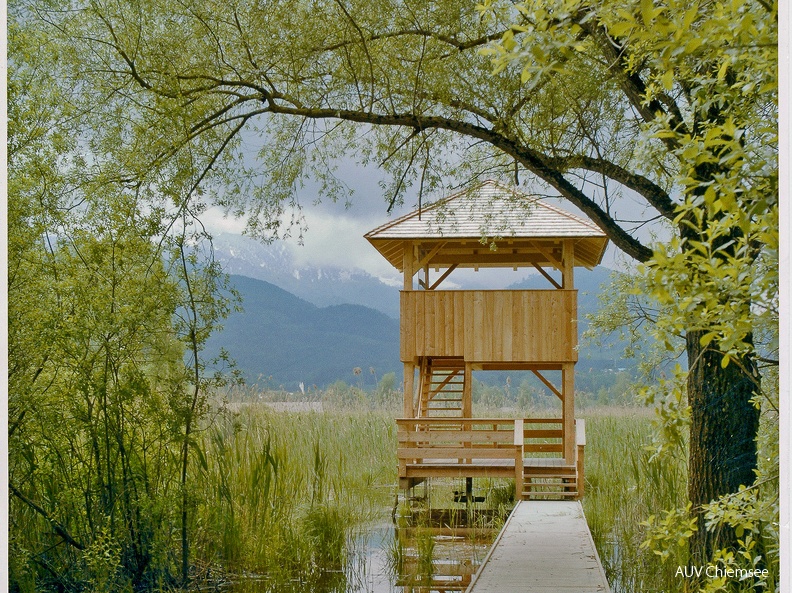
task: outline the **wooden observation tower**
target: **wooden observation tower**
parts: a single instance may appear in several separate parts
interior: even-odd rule
[[[409,488],[429,477],[514,477],[518,498],[579,498],[583,492],[583,467],[584,425],[574,417],[574,366],[577,360],[577,292],[574,288],[574,267],[592,268],[601,262],[607,243],[606,235],[591,222],[493,181],[488,181],[381,226],[365,235],[375,248],[403,274],[400,357],[404,365],[404,417],[397,420],[400,487]],[[472,372],[489,370],[530,371],[561,401],[560,418],[474,418],[472,411]],[[437,289],[456,268],[491,268],[535,267],[548,281],[547,290],[441,290]],[[547,269],[560,271],[554,277]]]

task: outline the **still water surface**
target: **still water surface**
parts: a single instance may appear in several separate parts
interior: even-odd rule
[[[268,593],[272,592],[297,593],[419,593],[464,591],[486,555],[498,532],[496,528],[472,527],[413,527],[399,528],[389,523],[370,526],[348,539],[346,567],[342,570],[323,571],[309,579],[294,578],[286,582],[276,582],[268,578],[247,578],[239,580],[222,589],[229,593]]]

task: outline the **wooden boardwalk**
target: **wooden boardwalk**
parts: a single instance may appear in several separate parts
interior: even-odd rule
[[[606,593],[610,590],[579,501],[522,501],[517,504],[469,587],[466,593],[593,593],[597,592]]]

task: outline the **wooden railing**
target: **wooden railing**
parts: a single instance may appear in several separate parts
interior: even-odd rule
[[[413,419],[397,419],[399,448],[399,459],[414,459],[484,458],[491,459],[513,458],[515,426],[515,419],[466,419],[455,417],[434,417]],[[508,455],[501,452],[508,451]]]
[[[522,420],[525,424],[524,433],[524,445],[523,450],[530,457],[539,454],[544,457],[563,457],[563,423],[562,419],[541,419],[531,418]]]
[[[401,291],[401,361],[408,362],[420,356],[458,357],[477,362],[575,362],[577,358],[577,290],[479,290],[475,291]]]
[[[525,454],[547,454],[559,458],[563,452],[563,425],[561,419],[520,419],[506,418],[490,419],[480,418],[436,417],[428,418],[397,418],[400,457],[414,458],[429,457],[436,458],[439,452],[448,453],[451,448],[455,454],[446,454],[446,457],[471,457],[466,450],[485,451],[502,448],[506,446],[519,445]],[[457,455],[457,449],[464,449],[463,455]],[[428,452],[432,455],[418,455]],[[519,431],[522,426],[522,439]]]
[[[414,468],[420,465],[421,469],[412,471],[422,477],[441,476],[455,470],[462,472],[476,469],[494,476],[515,477],[521,484],[523,463],[522,420],[500,419],[422,418],[414,419],[397,419],[399,472],[400,477],[408,476],[408,464]]]
[[[576,419],[575,427],[576,431],[576,450],[577,486],[577,494],[578,498],[582,498],[584,494],[584,451],[586,442],[585,429],[585,420],[581,419]]]
[[[453,468],[457,468],[461,474],[468,470],[472,476],[474,469],[486,470],[488,476],[513,477],[522,484],[524,462],[526,458],[563,458],[563,424],[561,419],[465,418],[403,418],[397,420],[399,475],[406,478],[409,465],[411,474],[424,477],[451,475]],[[583,484],[585,433],[585,421],[578,419],[575,425],[575,464],[577,477],[577,496],[583,496]]]

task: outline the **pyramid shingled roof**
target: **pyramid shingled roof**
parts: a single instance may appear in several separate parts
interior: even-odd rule
[[[478,186],[442,199],[423,209],[414,211],[379,227],[366,234],[368,239],[408,239],[465,238],[478,239],[482,237],[557,237],[561,238],[590,237],[606,237],[605,233],[590,221],[543,202],[541,198],[523,193],[492,180],[488,180]]]
[[[396,245],[408,242],[425,244],[442,240],[447,244],[468,244],[481,246],[481,242],[499,245],[521,240],[533,245],[550,240],[574,239],[576,246],[576,264],[591,267],[600,262],[608,240],[604,232],[590,221],[547,203],[540,198],[522,192],[495,181],[490,180],[442,199],[425,208],[414,211],[387,223],[364,235],[396,268],[401,269],[401,251]]]

